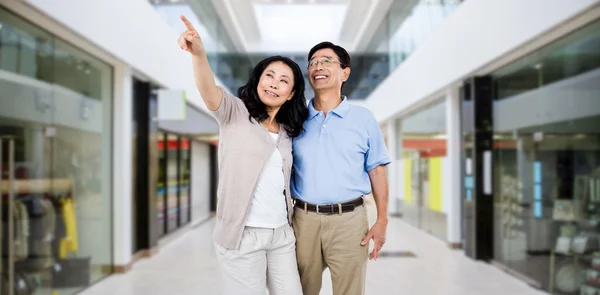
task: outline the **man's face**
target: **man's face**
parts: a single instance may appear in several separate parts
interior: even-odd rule
[[[316,91],[330,89],[341,89],[342,83],[348,79],[350,73],[350,69],[348,66],[343,70],[339,58],[332,49],[326,48],[315,52],[309,61],[308,73],[309,77],[309,81],[312,87]]]

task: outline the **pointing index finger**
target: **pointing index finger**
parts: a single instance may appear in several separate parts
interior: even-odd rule
[[[188,30],[195,31],[195,29],[189,20],[183,15],[180,16],[180,17],[183,22]]]

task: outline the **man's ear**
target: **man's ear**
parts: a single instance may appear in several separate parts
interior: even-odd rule
[[[343,69],[343,74],[342,78],[343,81],[347,81],[349,77],[351,71],[350,67],[347,67]]]

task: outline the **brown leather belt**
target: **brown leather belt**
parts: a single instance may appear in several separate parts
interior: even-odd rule
[[[308,203],[303,201],[299,199],[295,199],[295,207],[306,211],[315,212],[319,214],[340,214],[353,211],[357,207],[364,205],[364,200],[362,196],[358,198],[344,203],[332,204],[323,204],[317,205]]]

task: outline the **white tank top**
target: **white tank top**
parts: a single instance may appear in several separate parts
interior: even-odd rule
[[[261,175],[253,197],[246,221],[246,226],[268,228],[277,228],[287,223],[287,215],[286,202],[284,192],[285,188],[282,156],[278,149],[275,149],[267,162]],[[270,133],[274,140],[277,140],[279,134]]]

